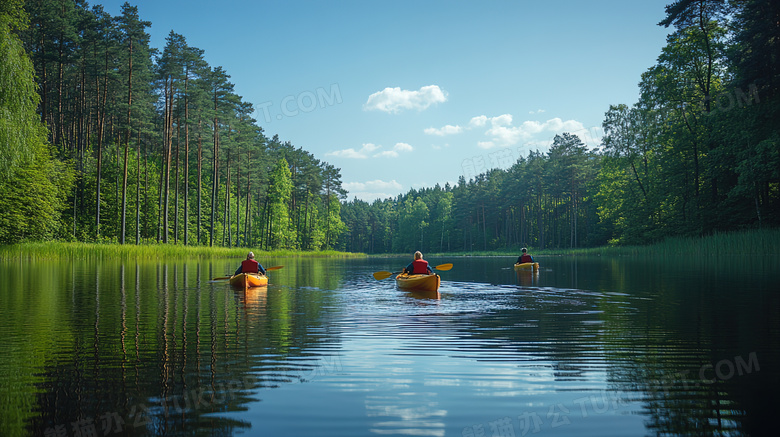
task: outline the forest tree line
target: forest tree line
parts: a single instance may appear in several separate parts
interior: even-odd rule
[[[188,45],[184,36],[171,32],[162,51],[149,47],[148,23],[127,2],[116,17],[81,0],[6,0],[0,4],[0,179],[0,243],[47,239],[257,247],[262,248],[339,249],[372,253],[517,248],[571,248],[615,244],[647,244],[672,236],[692,236],[739,229],[778,226],[780,215],[780,3],[770,0],[677,0],[668,5],[661,25],[671,30],[656,63],[639,78],[639,101],[612,105],[604,116],[602,145],[590,150],[571,132],[556,136],[548,152],[531,151],[508,169],[495,169],[456,184],[415,190],[393,198],[371,202],[345,201],[339,169],[276,137],[268,138],[252,117],[254,106],[237,95],[224,68],[208,66],[202,50]]]
[[[99,5],[91,6],[83,0],[8,0],[0,9],[3,38],[3,70],[15,72],[3,76],[3,105],[22,102],[14,122],[28,127],[27,138],[14,133],[20,127],[9,124],[0,131],[4,145],[0,202],[0,243],[47,239],[94,242],[159,243],[315,250],[333,248],[344,228],[340,218],[340,200],[345,197],[339,169],[276,137],[268,138],[255,121],[253,105],[237,95],[227,70],[207,64],[203,50],[189,45],[184,36],[171,31],[162,50],[150,47],[147,29],[151,23],[140,18],[137,7],[124,3],[118,16],[112,16]],[[28,160],[33,149],[40,156]]]
[[[666,6],[666,16],[660,24],[671,30],[656,63],[640,77],[638,102],[612,105],[604,116],[602,145],[589,150],[577,136],[569,133],[556,136],[548,152],[532,151],[507,170],[495,169],[467,180],[462,176],[455,186],[415,189],[391,199],[377,200],[371,203],[355,199],[344,204],[341,211],[347,230],[339,241],[342,249],[372,253],[423,251],[477,251],[531,247],[540,249],[589,247],[610,244],[648,244],[673,236],[702,236],[720,232],[780,225],[780,2],[773,0],[677,0]]]

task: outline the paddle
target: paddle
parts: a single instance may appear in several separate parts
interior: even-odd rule
[[[373,273],[373,277],[377,280],[382,280],[387,278],[395,274],[399,274],[403,272],[380,271]],[[446,263],[431,268],[434,270],[445,271],[452,269],[453,265],[452,263]]]
[[[266,272],[276,270],[282,269],[285,266],[273,266],[275,267],[270,267],[266,269],[265,268]],[[220,277],[212,278],[212,281],[229,279],[233,276],[229,276],[225,277]]]

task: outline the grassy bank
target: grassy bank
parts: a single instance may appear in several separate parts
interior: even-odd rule
[[[27,243],[15,245],[0,246],[0,259],[78,259],[101,258],[142,259],[199,258],[245,258],[248,251],[246,248],[233,248],[157,244],[143,245],[97,244],[89,243],[45,242],[47,243]],[[366,256],[361,254],[332,251],[302,251],[286,250],[262,251],[250,249],[254,251],[257,259],[272,257],[317,257],[352,258]]]
[[[529,252],[536,256],[679,256],[702,257],[733,256],[765,256],[780,255],[780,229],[765,229],[716,234],[708,237],[668,238],[660,243],[644,246],[630,246],[564,249],[548,249],[540,250],[530,247]],[[520,256],[520,248],[506,250],[438,253],[424,254],[428,257],[455,256]]]

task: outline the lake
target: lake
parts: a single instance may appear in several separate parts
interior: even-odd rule
[[[410,258],[322,259],[259,259],[266,267],[285,265],[269,274],[270,286],[237,292],[223,280],[210,280],[233,272],[241,260],[155,261],[86,260],[82,261],[0,261],[0,434],[7,436],[201,435],[316,436],[491,436],[774,435],[780,372],[780,262],[776,259],[735,259],[725,256],[718,260],[684,259],[538,257],[539,273],[515,273],[511,257],[429,258],[432,265],[453,262],[453,269],[442,273],[440,294],[412,293],[397,289],[393,279],[374,280],[373,271],[399,271]]]

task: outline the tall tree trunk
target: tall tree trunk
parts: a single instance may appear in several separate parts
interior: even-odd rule
[[[160,169],[159,177],[158,192],[158,212],[157,235],[157,243],[160,243],[162,239],[162,224],[163,216],[164,192],[165,173],[164,169]],[[166,151],[164,146],[162,150],[163,154],[163,163],[167,159],[166,155]]]
[[[63,90],[64,64],[63,60],[64,54],[64,34],[61,33],[59,41],[58,58],[58,82],[57,87],[58,103],[57,101],[58,108],[57,121],[55,129],[55,144],[62,152],[64,149],[62,142],[64,118],[63,109]],[[64,14],[64,5],[63,7],[63,16]]]
[[[188,182],[189,178],[189,124],[188,101],[188,66],[185,72],[184,111],[185,111],[185,145],[184,168],[184,244],[186,247],[189,243],[188,235],[189,221],[189,186]]]
[[[140,178],[141,158],[141,130],[140,125],[138,129],[137,148],[136,178],[136,245],[140,245],[140,231],[141,227],[140,216],[140,209],[141,207],[140,196],[141,176]]]
[[[177,133],[176,137],[177,143],[175,151],[175,165],[174,188],[175,194],[174,199],[174,240],[175,244],[178,244],[179,238],[179,156],[180,134],[180,120],[177,115],[176,131]]]
[[[247,174],[246,201],[245,223],[244,236],[244,242],[247,247],[251,246],[250,229],[250,224],[251,196],[251,179],[249,174]],[[247,152],[247,168],[251,168],[251,160],[250,154],[251,153]]]
[[[148,147],[149,146],[145,145],[144,150],[144,179],[145,177],[144,186],[144,229],[147,240],[150,236],[149,227],[149,215],[150,217],[149,208],[149,183],[148,160]],[[140,167],[140,161],[139,164]]]
[[[231,156],[230,151],[228,148],[226,167],[227,180],[226,181],[225,210],[225,216],[223,228],[223,246],[225,242],[225,237],[227,237],[227,247],[232,247],[232,233],[230,228],[231,224],[230,195],[229,195],[231,187],[231,176],[230,172]]]
[[[329,175],[326,175],[326,226],[325,247],[326,249],[330,247],[330,198],[330,182]]]
[[[237,172],[236,181],[236,231],[235,246],[238,247],[240,246],[240,203],[241,199],[240,194],[240,151],[237,155],[236,172]]]
[[[201,121],[199,117],[198,130],[198,139],[197,162],[197,219],[196,232],[198,245],[201,244],[202,220],[202,152]]]
[[[166,103],[166,119],[165,138],[167,155],[165,167],[165,186],[164,199],[163,242],[168,244],[169,224],[169,202],[171,155],[171,150],[173,134],[172,135],[173,113],[172,115],[174,98],[173,91],[173,78],[169,77],[167,96]]]
[[[125,244],[126,220],[126,204],[128,168],[128,152],[131,133],[131,120],[132,98],[132,70],[133,66],[132,62],[133,50],[133,41],[130,37],[128,68],[128,98],[127,102],[128,106],[127,113],[127,123],[124,150],[123,176],[122,191],[121,231],[121,244]]]
[[[101,193],[101,183],[102,161],[102,131],[103,127],[102,123],[99,123],[99,135],[97,155],[96,187],[96,238],[100,238],[100,215]]]
[[[102,161],[102,155],[103,143],[105,135],[105,122],[107,103],[108,73],[108,63],[109,59],[108,48],[106,45],[105,54],[105,64],[104,75],[103,96],[101,100],[98,93],[98,143],[97,147],[98,149],[96,187],[96,237],[100,237],[100,218],[101,196],[101,183]]]
[[[219,189],[218,166],[219,145],[218,116],[216,115],[217,107],[217,93],[215,89],[214,98],[214,108],[215,114],[213,124],[213,141],[214,145],[213,162],[212,196],[211,203],[210,234],[210,240],[209,245],[213,247],[214,234],[215,230],[215,215],[217,204],[217,198]]]

